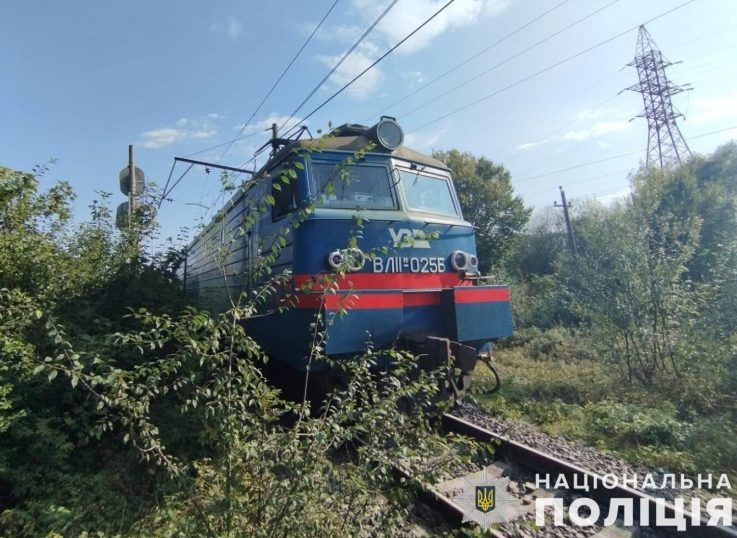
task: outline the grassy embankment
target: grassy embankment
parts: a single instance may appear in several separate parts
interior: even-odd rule
[[[502,377],[502,391],[489,396],[482,392],[493,382],[486,368],[478,368],[474,376],[473,397],[479,405],[490,413],[513,419],[521,419],[538,425],[542,431],[556,435],[570,436],[634,462],[675,472],[698,473],[728,473],[733,484],[737,483],[737,425],[728,412],[696,410],[679,401],[679,394],[670,386],[656,385],[648,389],[629,382],[588,352],[585,339],[559,329],[544,332],[524,330],[495,352],[495,363]]]

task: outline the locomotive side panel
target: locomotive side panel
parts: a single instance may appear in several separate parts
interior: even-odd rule
[[[258,222],[247,231],[244,226],[244,219],[254,211],[261,196],[261,185],[255,184],[244,191],[237,193],[193,242],[188,249],[185,279],[187,292],[196,299],[199,307],[215,312],[222,311],[230,307],[232,301],[237,301],[240,294],[248,289],[250,282],[249,273],[257,248],[253,247],[258,243]]]

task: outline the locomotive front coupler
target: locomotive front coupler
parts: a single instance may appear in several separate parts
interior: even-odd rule
[[[453,398],[457,401],[464,396],[470,385],[471,375],[475,368],[477,360],[483,360],[482,356],[478,354],[476,349],[458,342],[446,338],[431,336],[404,337],[400,346],[418,356],[418,366],[422,369],[430,371],[439,368],[444,368],[445,374],[441,388],[440,399],[446,399]]]

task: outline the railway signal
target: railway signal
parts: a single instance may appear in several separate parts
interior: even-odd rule
[[[121,230],[127,228],[133,221],[133,216],[135,211],[138,206],[138,198],[143,192],[145,188],[145,173],[139,168],[135,167],[134,160],[134,146],[129,144],[129,158],[128,166],[122,169],[119,174],[119,182],[121,193],[128,197],[128,201],[120,204],[117,209],[116,214],[116,226]]]

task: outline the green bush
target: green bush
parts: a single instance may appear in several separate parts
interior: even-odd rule
[[[646,408],[639,405],[618,403],[608,400],[602,401],[585,405],[584,410],[587,425],[592,431],[604,436],[613,437],[621,446],[644,445],[660,446],[675,445],[683,440],[686,427],[675,418],[676,410],[672,404],[664,403],[655,408]]]
[[[92,223],[76,227],[69,222],[70,192],[62,185],[40,194],[36,177],[0,167],[0,329],[0,534],[10,537],[36,535],[248,536],[401,535],[409,498],[404,486],[396,483],[391,469],[399,458],[422,480],[477,453],[475,445],[438,439],[430,424],[439,408],[429,405],[439,386],[439,372],[416,372],[416,358],[395,352],[391,370],[374,368],[380,359],[371,351],[343,363],[345,385],[328,396],[319,412],[308,401],[290,402],[261,373],[266,357],[245,331],[242,321],[252,316],[261,297],[272,292],[285,276],[275,275],[256,296],[242,294],[227,311],[217,315],[186,306],[175,276],[177,249],[152,260],[139,255],[137,245],[155,229],[141,225],[121,235],[112,227],[110,211],[94,203]],[[322,354],[323,333],[317,324],[312,362],[328,360]],[[397,413],[397,408],[410,401],[413,413]],[[278,247],[263,258],[267,264],[278,252]],[[431,455],[438,467],[426,468]]]

